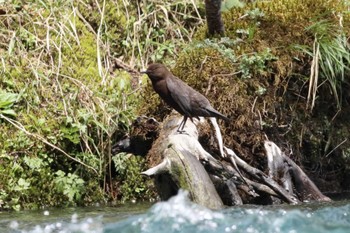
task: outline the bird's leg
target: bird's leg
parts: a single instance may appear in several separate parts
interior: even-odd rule
[[[190,119],[194,124],[193,117],[190,117]],[[200,118],[199,117],[195,117],[199,122],[200,120]]]
[[[186,116],[185,115],[177,130],[177,132],[181,134],[182,133],[186,131],[183,130],[188,117]]]

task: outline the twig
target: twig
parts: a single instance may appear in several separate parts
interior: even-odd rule
[[[29,136],[30,136],[41,141],[47,145],[57,150],[63,154],[70,159],[90,169],[96,173],[98,175],[99,173],[92,167],[73,157],[64,151],[60,148],[49,142],[44,138],[41,136],[37,134],[32,133],[26,130],[24,126],[19,122],[11,119],[7,117],[2,114],[0,114],[0,118],[4,119],[15,127],[23,132]]]
[[[60,73],[60,69],[62,66],[62,34],[60,34],[60,41],[58,51],[58,64],[56,68],[57,68],[55,79],[57,83],[62,99],[62,101],[64,108],[65,115],[68,116],[67,104],[66,103],[63,92],[61,85],[58,79]],[[59,28],[61,29],[62,32],[63,30],[63,28]]]
[[[258,96],[257,95],[253,102],[251,110],[251,113],[254,113],[254,110]]]
[[[99,38],[101,37],[101,32],[104,20],[105,2],[105,0],[103,2],[102,10],[100,7],[97,1],[96,0],[96,4],[100,12],[101,16],[100,23],[97,33],[97,37],[98,39],[96,40],[97,58],[98,70],[99,74],[102,79],[102,84],[105,84],[106,80],[105,81],[105,77],[103,74],[102,64],[101,57],[101,51],[100,42],[101,42]]]
[[[133,68],[124,62],[120,59],[114,57],[112,58],[114,62],[114,65],[115,63],[116,67],[121,68],[128,72],[132,74],[139,75],[140,75],[140,72],[137,70]]]
[[[318,86],[317,84],[318,82],[319,62],[319,42],[318,44],[317,39],[316,37],[313,46],[313,59],[311,67],[311,72],[310,77],[308,94],[307,101],[307,107],[311,112],[313,108],[315,103],[316,94]],[[311,107],[310,104],[310,100],[311,102]]]
[[[347,141],[347,139],[344,140],[334,148],[327,154],[325,156],[326,158],[335,150]]]
[[[192,3],[196,13],[200,22],[200,24],[203,24],[203,19],[202,19],[197,7],[194,1],[195,0],[191,0],[191,4]]]
[[[237,71],[237,72],[222,74],[216,74],[211,77],[219,77],[219,76],[223,77],[227,77],[235,75],[241,73],[241,71]]]
[[[201,63],[201,65],[199,71],[199,76],[201,76],[203,69],[205,63],[206,63],[208,57],[207,54]]]
[[[210,77],[208,87],[205,94],[208,95],[209,92],[211,88],[212,83],[214,79],[214,78],[218,77],[222,76],[220,77],[224,77],[228,76],[227,77],[235,75],[241,73],[241,71],[232,73],[221,74],[217,74],[213,75]]]
[[[333,122],[338,115],[341,111],[341,110],[340,108],[332,118],[330,122]]]

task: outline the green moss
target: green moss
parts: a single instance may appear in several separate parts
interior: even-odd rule
[[[176,182],[175,183],[179,186],[177,187],[186,190],[192,190],[191,186],[190,188],[191,183],[191,179],[187,176],[191,175],[191,172],[186,172],[190,169],[184,165],[183,167],[181,163],[173,162],[171,168],[170,175],[171,173],[172,178],[176,180]],[[180,158],[175,158],[178,160],[180,160]]]
[[[19,12],[19,17],[9,18],[0,22],[8,32],[13,32],[15,44],[11,42],[11,37],[1,43],[10,53],[5,53],[1,75],[6,78],[0,80],[0,88],[12,93],[18,93],[20,99],[11,107],[16,113],[16,117],[11,119],[0,116],[0,130],[4,133],[0,134],[1,155],[0,159],[1,171],[0,176],[2,181],[12,180],[9,182],[0,182],[0,208],[29,208],[40,207],[38,203],[48,206],[86,204],[98,200],[109,200],[100,183],[105,179],[110,149],[115,134],[123,134],[129,129],[139,102],[139,95],[131,89],[131,75],[121,71],[109,73],[103,63],[107,53],[102,45],[98,48],[96,35],[87,24],[74,14],[68,14],[72,9],[69,2],[58,6],[45,2],[46,5],[26,5],[26,10],[35,12],[39,10],[42,14],[30,15]],[[40,161],[40,167],[28,167],[28,157],[32,161]],[[46,21],[40,15],[47,15],[51,20]],[[11,25],[6,24],[6,20],[12,21]],[[99,68],[98,59],[102,62]]]
[[[76,4],[80,12],[90,25],[95,32],[103,32],[102,35],[103,41],[110,41],[113,54],[115,56],[121,56],[125,51],[125,44],[129,42],[129,31],[133,28],[129,28],[135,23],[136,19],[137,12],[136,7],[136,3],[132,3],[128,4],[124,1],[120,0],[116,1],[106,1],[104,8],[104,19],[101,25],[101,11],[103,7],[103,1],[93,1],[89,0],[82,4]],[[99,10],[96,9],[98,3]]]
[[[243,8],[233,8],[223,14],[227,38],[215,39],[206,39],[206,24],[199,28],[192,43],[188,44],[180,54],[172,71],[179,77],[200,92],[206,95],[214,107],[232,119],[229,123],[221,122],[225,144],[232,148],[253,165],[260,166],[265,158],[262,142],[266,139],[265,134],[272,140],[278,143],[290,143],[296,157],[301,158],[308,156],[320,159],[321,153],[324,149],[325,140],[318,132],[322,132],[329,137],[334,137],[334,131],[319,130],[324,127],[324,117],[333,125],[344,124],[345,120],[340,120],[347,115],[347,103],[343,107],[341,113],[329,106],[334,106],[333,94],[320,96],[316,101],[315,116],[306,112],[307,82],[310,75],[310,66],[312,59],[309,52],[300,49],[300,47],[312,48],[315,40],[315,33],[308,29],[317,22],[324,21],[331,25],[327,30],[336,36],[349,35],[350,18],[344,1],[286,0],[277,1],[257,1],[245,4]],[[152,102],[149,112],[153,115],[162,117],[162,103]],[[317,140],[310,140],[312,147],[312,153],[302,146],[309,141],[308,135],[315,135]],[[324,84],[318,93],[335,93],[330,87]],[[340,82],[340,88],[349,88],[345,82]],[[306,134],[303,127],[307,127],[312,131]],[[330,120],[337,114],[337,123]],[[331,142],[333,148],[341,142]],[[154,96],[153,90],[145,95]],[[346,143],[341,146],[346,148]],[[322,159],[324,163],[328,162]]]

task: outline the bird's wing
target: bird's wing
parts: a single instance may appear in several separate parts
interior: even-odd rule
[[[222,113],[219,112],[211,106],[207,106],[206,109],[209,113],[210,111],[210,115],[224,120],[229,121],[230,119],[222,114]]]
[[[167,87],[171,96],[176,103],[186,116],[191,116],[191,102],[190,102],[188,90],[190,87],[175,76],[170,77],[166,79],[166,81]]]
[[[196,113],[197,115],[207,117],[214,117],[226,120],[229,120],[229,118],[228,118],[222,114],[212,107],[208,99],[204,96],[198,92],[197,91],[194,95],[195,104],[193,104],[195,107],[192,106],[192,111]]]

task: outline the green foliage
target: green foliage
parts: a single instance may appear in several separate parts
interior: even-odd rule
[[[232,8],[223,14],[226,24],[226,34],[233,41],[237,36],[243,41],[231,49],[236,52],[236,57],[243,56],[243,61],[241,65],[241,70],[243,70],[243,76],[249,77],[252,70],[261,69],[259,68],[264,62],[261,60],[276,60],[272,57],[266,56],[261,56],[260,52],[269,47],[272,55],[279,58],[276,64],[277,75],[280,77],[286,77],[291,73],[301,73],[300,77],[310,76],[310,73],[293,59],[298,59],[301,61],[318,62],[319,71],[312,70],[320,76],[319,84],[328,84],[330,91],[318,91],[325,98],[331,95],[339,109],[341,106],[341,100],[343,95],[342,90],[347,81],[349,69],[349,45],[347,40],[349,33],[350,17],[348,5],[348,1],[328,0],[321,0],[316,2],[315,0],[281,0],[279,1],[255,1],[251,3],[246,3],[244,7],[240,8]],[[291,71],[286,67],[290,64],[294,64],[295,71]],[[315,53],[318,47],[319,59],[314,61]],[[324,88],[325,85],[319,85],[318,88]],[[245,69],[246,64],[252,68]],[[250,54],[255,54],[251,58]]]
[[[242,78],[251,78],[255,76],[256,75],[263,74],[267,72],[269,72],[267,65],[269,61],[273,61],[277,60],[277,57],[272,54],[270,49],[266,48],[265,50],[259,53],[247,54],[242,55],[240,59],[240,62],[239,69],[242,75]]]
[[[84,186],[84,180],[79,177],[78,175],[70,173],[66,174],[63,171],[59,170],[55,173],[56,176],[54,180],[55,186],[56,190],[57,189],[58,193],[61,193],[68,197],[70,203],[75,203],[81,200],[81,196],[84,191],[85,187]]]
[[[257,20],[261,20],[265,15],[265,13],[258,8],[254,8],[254,9],[247,11],[246,10],[246,14],[250,19]]]
[[[112,157],[112,159],[114,163],[115,169],[118,174],[122,176],[125,176],[127,168],[127,164],[126,163],[130,156],[129,157],[127,153],[122,152]]]
[[[238,46],[242,41],[239,37],[233,40],[227,37],[224,37],[219,39],[214,38],[212,39],[205,39],[204,41],[195,43],[193,48],[198,49],[209,48],[215,50],[220,53],[223,58],[231,62],[233,66],[237,67],[235,74],[240,74],[242,78],[250,78],[257,75],[262,75],[269,71],[268,66],[269,61],[276,61],[277,57],[272,54],[271,49],[267,48],[261,52],[257,52],[247,53],[240,56],[236,55],[235,53],[234,47]],[[188,51],[192,50],[192,47],[185,50]]]
[[[230,38],[224,37],[219,39],[215,38],[209,39],[205,39],[204,41],[200,41],[195,43],[195,48],[201,49],[204,48],[211,48],[217,51],[224,57],[228,59],[233,63],[237,62],[237,58],[233,49],[231,48],[235,45],[241,41],[239,40],[231,40]],[[187,52],[188,50],[193,48],[190,48],[186,50]]]
[[[50,170],[48,166],[52,160],[43,155],[39,157],[32,157],[23,156],[23,159],[19,158],[14,159],[13,155],[7,153],[3,150],[1,154],[0,159],[2,162],[0,166],[1,173],[0,174],[0,179],[7,182],[1,184],[0,201],[0,208],[9,208],[17,210],[24,208],[38,208],[42,205],[52,204],[48,196],[58,195],[46,186],[52,181],[50,175]],[[39,197],[43,199],[41,203],[31,202]]]
[[[113,66],[110,54],[111,47],[103,33],[97,35],[91,30],[91,26],[77,15],[72,13],[74,9],[70,1],[34,1],[29,4],[25,3],[19,9],[10,3],[6,5],[8,14],[0,19],[0,27],[7,36],[0,39],[1,69],[0,90],[7,90],[0,93],[0,153],[0,208],[38,208],[42,205],[51,206],[82,203],[105,200],[103,194],[103,183],[110,156],[110,147],[115,137],[127,132],[136,114],[141,95],[132,85],[132,77],[128,73],[116,70],[112,73],[108,68]],[[41,12],[34,15],[30,12]],[[98,46],[96,41],[103,43]]]
[[[271,92],[267,85],[270,80],[286,89],[286,80],[292,72],[304,78],[306,75],[294,58],[303,59],[305,54],[311,55],[314,41],[319,43],[321,76],[330,83],[333,95],[340,96],[340,86],[346,81],[349,61],[347,41],[349,30],[349,15],[341,0],[299,0],[257,1],[240,5],[238,1],[228,0],[223,4],[228,10],[223,13],[228,38],[206,40],[205,33],[203,1],[130,1],[126,0],[100,1],[89,0],[81,1],[35,1],[16,1],[2,5],[7,13],[0,18],[0,26],[3,35],[0,39],[0,132],[0,208],[15,209],[83,203],[105,200],[103,187],[118,186],[119,197],[125,200],[146,198],[150,193],[146,180],[140,174],[144,165],[144,158],[122,154],[113,157],[117,174],[114,184],[104,184],[111,156],[110,149],[114,139],[128,131],[139,107],[146,106],[145,101],[153,101],[141,95],[138,88],[139,80],[128,73],[116,69],[115,58],[121,59],[132,66],[143,67],[148,63],[162,60],[165,64],[177,63],[175,71],[201,91],[210,90],[210,98],[216,101],[215,106],[225,114],[235,112],[239,115],[234,127],[241,130],[242,142],[256,143],[244,132],[256,133],[251,127],[256,121],[248,123],[253,110],[259,107],[259,95],[266,97],[262,113],[267,115],[275,100],[267,94]],[[197,29],[196,42],[190,44],[184,49]],[[240,132],[228,128],[225,134],[234,139],[233,132]],[[291,46],[291,41],[304,49],[303,53]]]
[[[349,66],[350,62],[350,47],[347,40],[347,36],[342,26],[336,25],[332,22],[328,20],[318,20],[304,30],[314,36],[314,46],[295,46],[312,57],[318,56],[315,61],[318,63],[316,67],[320,67],[320,73],[321,83],[325,80],[329,85],[338,108],[341,108],[342,96],[342,87],[344,83],[349,81],[346,79],[350,70]],[[316,54],[317,49],[317,55]]]
[[[151,181],[140,173],[146,169],[145,161],[142,157],[124,153],[120,153],[112,157],[113,161],[114,161],[115,167],[117,174],[117,178],[122,181],[120,188],[120,192],[122,197],[121,199],[122,201],[139,200],[144,200],[149,198],[152,194],[149,188],[150,184],[148,183]]]
[[[0,165],[0,208],[38,208],[40,204],[48,206],[83,203],[112,199],[105,194],[103,187],[116,185],[104,183],[111,156],[111,146],[118,137],[128,132],[142,100],[137,78],[124,71],[116,69],[115,57],[143,69],[149,62],[168,58],[173,63],[185,41],[190,41],[196,27],[203,22],[204,5],[200,3],[181,1],[148,2],[116,0],[112,1],[40,1],[35,0],[30,2],[16,1],[2,4],[6,13],[0,20],[0,27],[4,36],[0,38],[0,87],[2,91],[0,97],[0,146],[1,150]],[[133,167],[117,179],[123,184],[123,200],[140,197],[147,192],[144,180],[139,175],[136,160],[132,158],[119,165],[128,167],[131,163]],[[138,163],[144,163],[142,158],[137,158]],[[130,179],[130,183],[122,179]]]
[[[0,91],[0,114],[2,114],[15,117],[16,115],[15,111],[12,109],[11,108],[18,99],[19,95],[18,94],[5,92],[1,90]]]
[[[102,1],[86,0],[84,4],[78,4],[77,6],[82,15],[86,18],[96,32],[102,33],[103,39],[111,44],[112,52],[114,56],[122,56],[127,58],[140,67],[144,67],[149,63],[163,60],[167,60],[169,64],[177,57],[177,53],[183,46],[183,42],[190,41],[196,26],[203,23],[204,6],[202,1],[176,1],[170,0],[160,1],[138,1],[124,0],[106,1],[105,6]],[[91,7],[86,7],[86,5],[90,6],[97,5],[98,12],[91,11]],[[101,14],[104,18],[101,22]]]
[[[227,11],[231,9],[233,7],[238,7],[242,8],[244,5],[244,3],[239,0],[225,0],[224,2],[223,0],[221,7],[221,11]]]

